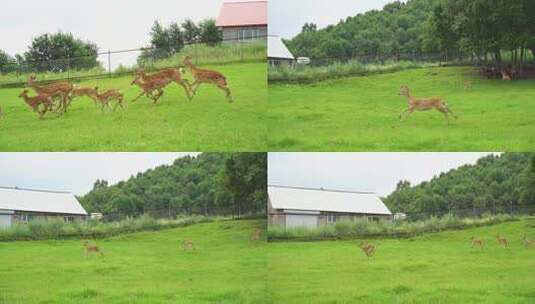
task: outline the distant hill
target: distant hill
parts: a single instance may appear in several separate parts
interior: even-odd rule
[[[428,21],[438,0],[411,0],[404,3],[397,1],[388,4],[381,10],[374,10],[348,18],[318,31],[316,24],[305,24],[301,33],[287,42],[288,46],[296,56],[305,56],[315,58],[343,58],[367,54],[393,54],[432,51],[438,51],[434,37],[429,37],[425,29]]]
[[[518,210],[522,208],[529,208],[535,211],[535,153],[506,153],[499,156],[493,155],[479,159],[475,165],[466,165],[435,177],[429,181],[413,186],[407,181],[399,181],[396,190],[385,199],[387,206],[394,212],[418,213],[423,212],[444,212],[477,208],[495,210],[499,212],[510,211],[511,207]]]
[[[195,157],[187,156],[176,160],[172,165],[164,165],[133,176],[126,181],[122,181],[114,185],[109,185],[107,181],[97,180],[89,193],[79,199],[88,212],[101,212],[110,217],[122,217],[146,213],[156,216],[166,216],[180,214],[222,215],[241,214],[255,214],[264,212],[266,203],[266,186],[267,180],[266,153],[205,153]]]

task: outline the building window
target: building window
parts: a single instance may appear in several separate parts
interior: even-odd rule
[[[336,223],[337,218],[336,215],[327,215],[327,222],[330,223]]]
[[[70,216],[64,216],[64,222],[68,224],[72,223],[74,221],[74,217]]]
[[[16,217],[18,217],[18,222],[23,224],[27,224],[29,222],[30,218],[28,215],[24,214],[20,214]]]
[[[371,222],[379,222],[380,218],[379,220],[379,217],[368,217],[368,221]]]
[[[251,29],[246,28],[242,29],[239,29],[238,32],[238,40],[242,41],[249,40],[255,40],[260,38],[261,34],[261,30],[259,29]]]

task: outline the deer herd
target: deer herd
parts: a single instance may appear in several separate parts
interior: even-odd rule
[[[35,90],[36,96],[29,96],[29,90],[25,89],[19,96],[28,106],[42,118],[48,112],[55,112],[59,114],[66,113],[74,98],[86,96],[92,99],[96,105],[100,105],[102,113],[106,108],[115,110],[119,107],[123,108],[124,95],[120,90],[114,89],[99,92],[99,87],[86,87],[75,85],[68,81],[58,81],[50,84],[42,85],[37,83],[36,75],[32,75],[28,78],[27,87]],[[201,84],[210,84],[214,85],[225,93],[227,99],[230,103],[234,101],[225,76],[216,71],[201,69],[194,65],[190,57],[186,57],[183,63],[184,67],[169,68],[150,74],[145,73],[142,68],[134,73],[134,79],[131,84],[140,87],[141,93],[132,101],[134,102],[144,96],[150,99],[155,105],[164,94],[164,89],[173,82],[180,85],[184,90],[189,101],[191,101],[196,94],[198,89]],[[182,76],[185,72],[184,66],[191,73],[193,80],[192,84]],[[0,108],[0,117],[3,114]]]

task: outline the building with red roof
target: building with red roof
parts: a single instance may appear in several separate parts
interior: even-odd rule
[[[241,1],[237,2],[224,2],[216,22],[217,26],[221,29],[224,41],[237,41],[254,40],[267,37],[268,22],[267,17],[267,1]]]

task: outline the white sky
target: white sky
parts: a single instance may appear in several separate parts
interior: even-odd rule
[[[98,179],[103,179],[112,184],[128,179],[130,176],[164,164],[171,164],[175,159],[187,155],[195,155],[199,153],[0,153],[0,186],[54,190],[71,191],[77,195],[83,195],[92,189],[94,182]]]
[[[66,0],[2,0],[0,12],[0,48],[12,55],[26,51],[28,46],[33,38],[43,33],[62,31],[71,32],[77,37],[97,43],[101,51],[129,49],[138,48],[149,44],[149,31],[156,18],[164,24],[177,21],[180,23],[188,18],[197,21],[207,18],[217,18],[223,0],[198,0],[192,1],[178,0],[174,1],[168,0],[133,1],[115,0],[94,0],[88,1]],[[122,55],[113,55],[113,67],[120,63],[129,64],[134,63],[138,54]]]
[[[269,22],[269,34],[281,36],[284,38],[292,38],[300,32],[303,25],[307,22],[312,22],[317,24],[320,29],[331,24],[336,24],[342,19],[362,13],[374,9],[382,9],[384,5],[394,0],[301,0],[269,0],[269,10],[268,14]]]
[[[409,180],[413,185],[430,179],[434,176],[465,164],[473,164],[480,158],[491,153],[269,153],[268,160],[268,183],[274,185],[295,186],[347,190],[373,191],[384,197],[393,191],[400,180]]]

